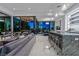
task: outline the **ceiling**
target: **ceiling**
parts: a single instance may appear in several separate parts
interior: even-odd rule
[[[16,16],[21,16],[19,15],[24,16],[35,16],[39,18],[42,17],[42,18],[45,17],[56,17],[54,16],[57,12],[58,13],[63,11],[61,9],[64,4],[64,3],[0,3],[0,7],[1,6],[8,9],[9,11],[14,12],[12,13]],[[67,9],[68,8],[74,4],[72,3],[68,4],[70,3],[65,3],[67,5]]]

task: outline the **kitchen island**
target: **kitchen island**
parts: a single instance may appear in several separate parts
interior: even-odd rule
[[[60,32],[50,31],[49,34],[49,41],[51,45],[51,47],[55,47],[54,48],[57,52],[58,55],[62,55],[65,56],[63,55],[68,56],[77,56],[78,55],[79,57],[79,34],[78,33],[64,32]]]

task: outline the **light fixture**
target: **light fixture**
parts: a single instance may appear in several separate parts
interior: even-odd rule
[[[52,20],[54,20],[53,16],[51,19]]]
[[[49,24],[49,22],[46,22],[46,24]]]
[[[0,20],[0,22],[4,22],[4,20]]]
[[[59,15],[56,13],[55,16],[56,17]]]
[[[31,10],[31,8],[28,8],[28,10]]]
[[[65,3],[62,7],[62,11],[66,10],[67,8],[66,4]]]
[[[12,9],[15,11],[15,8]]]

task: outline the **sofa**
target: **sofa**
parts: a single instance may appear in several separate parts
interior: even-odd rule
[[[36,39],[34,34],[32,33],[23,38],[20,38],[16,40],[6,44],[0,48],[2,49],[1,52],[1,56],[25,56],[29,55],[30,52],[36,40],[34,39]]]

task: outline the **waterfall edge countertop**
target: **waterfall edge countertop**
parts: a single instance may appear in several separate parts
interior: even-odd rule
[[[75,35],[79,36],[79,34],[77,33],[65,32],[53,31],[48,32],[53,34],[60,35]]]

